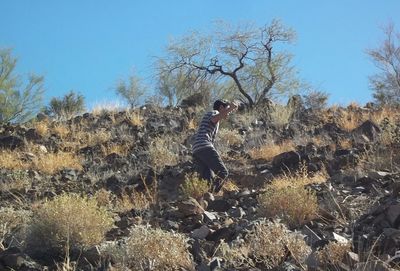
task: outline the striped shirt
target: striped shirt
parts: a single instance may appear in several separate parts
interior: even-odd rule
[[[211,118],[216,115],[218,115],[219,111],[214,110],[205,114],[201,122],[198,130],[194,138],[194,143],[192,147],[192,148],[193,153],[205,148],[214,148],[213,144],[219,127],[219,123],[218,121],[215,125],[212,121]]]

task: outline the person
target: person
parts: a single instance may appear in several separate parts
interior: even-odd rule
[[[231,102],[224,100],[216,100],[213,105],[213,110],[205,114],[201,121],[198,129],[194,137],[194,142],[192,146],[192,153],[197,170],[201,178],[207,180],[211,186],[211,192],[218,193],[222,187],[224,182],[228,175],[228,171],[214,145],[215,138],[219,128],[219,122],[227,117],[231,112],[235,111],[238,107],[237,103]]]

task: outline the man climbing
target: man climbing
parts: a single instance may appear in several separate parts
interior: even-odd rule
[[[213,105],[213,111],[208,112],[204,115],[197,131],[194,137],[194,143],[192,147],[194,161],[197,167],[197,170],[200,175],[200,177],[208,181],[212,188],[212,192],[218,193],[222,187],[224,182],[228,175],[228,171],[220,157],[214,146],[214,142],[219,126],[219,121],[227,118],[227,116],[239,107],[236,103],[223,100],[216,100]]]

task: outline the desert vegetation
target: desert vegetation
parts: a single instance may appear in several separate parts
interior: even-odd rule
[[[83,96],[73,91],[61,98],[53,98],[48,106],[41,107],[43,77],[29,76],[26,82],[15,71],[16,62],[10,50],[0,50],[0,270],[290,270],[400,270],[399,251],[400,206],[398,200],[400,189],[400,112],[398,100],[398,65],[392,70],[385,69],[388,63],[398,63],[398,46],[393,42],[394,27],[387,27],[385,46],[369,50],[368,54],[380,68],[380,73],[370,78],[375,100],[363,106],[354,102],[345,106],[327,105],[328,93],[312,89],[307,93],[298,93],[309,84],[299,79],[290,54],[277,47],[294,42],[295,32],[277,19],[262,27],[218,25],[210,34],[189,34],[167,45],[165,55],[158,57],[155,63],[157,86],[151,97],[148,87],[136,73],[118,81],[112,89],[126,102],[124,109],[117,106],[100,106],[89,112],[85,109]],[[195,132],[203,114],[216,96],[240,100],[239,111],[221,124],[215,144],[231,174],[218,194],[211,193],[210,184],[196,175],[191,152]]]

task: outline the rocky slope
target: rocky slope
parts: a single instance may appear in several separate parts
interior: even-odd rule
[[[187,239],[193,269],[203,270],[395,270],[399,267],[400,231],[399,114],[395,111],[385,111],[375,108],[360,108],[332,109],[322,112],[302,110],[290,115],[286,123],[279,122],[271,112],[239,112],[223,124],[217,145],[230,172],[229,182],[219,194],[206,193],[199,197],[188,197],[180,188],[194,170],[190,154],[191,139],[202,110],[191,108],[158,108],[147,106],[132,112],[106,112],[96,115],[88,113],[64,122],[58,122],[46,119],[25,125],[3,125],[0,129],[1,164],[0,169],[0,205],[3,211],[8,208],[26,212],[26,219],[4,233],[0,253],[0,270],[37,270],[66,268],[64,256],[34,255],[25,244],[24,232],[29,230],[29,218],[42,202],[51,200],[64,193],[75,193],[99,199],[100,195],[107,195],[107,207],[114,217],[114,227],[106,233],[103,243],[78,251],[70,250],[68,256],[77,270],[127,270],[115,255],[102,249],[106,245],[124,243],[137,225],[147,225],[151,228],[180,233]],[[268,216],[274,206],[262,206],[262,196],[273,181],[300,171],[306,172],[306,179],[321,173],[323,180],[306,184],[305,188],[316,197],[318,207],[315,214],[301,222],[287,223],[286,215]],[[302,251],[299,255],[286,242],[281,256],[273,255],[282,243],[275,243],[257,231],[262,228],[272,229],[278,224],[286,239],[293,234],[305,241]],[[280,149],[270,157],[261,153],[275,150],[278,145]],[[358,123],[347,127],[352,118],[358,118]],[[365,120],[379,114],[379,121]],[[57,162],[58,154],[66,155]],[[138,200],[144,195],[142,206]],[[272,252],[265,251],[267,247],[272,247]],[[259,247],[250,245],[257,242]]]

